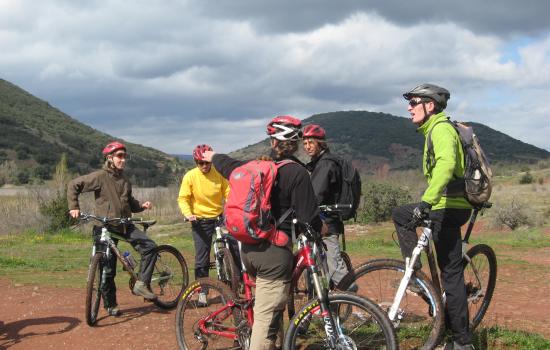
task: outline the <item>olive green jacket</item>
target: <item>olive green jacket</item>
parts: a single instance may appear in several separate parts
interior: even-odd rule
[[[121,172],[117,172],[105,166],[100,170],[76,178],[69,182],[67,191],[67,195],[69,210],[80,209],[78,198],[81,193],[88,192],[94,192],[95,200],[95,215],[103,217],[120,217],[124,218],[131,217],[132,213],[140,212],[144,210],[141,206],[141,203],[133,197],[131,184],[126,176]]]
[[[471,206],[464,197],[447,197],[442,195],[447,185],[451,180],[464,177],[464,155],[458,134],[452,125],[446,122],[440,122],[448,119],[444,112],[433,115],[418,129],[425,136],[425,140],[423,158],[423,171],[428,183],[428,186],[423,195],[422,200],[432,205],[432,209],[454,208],[463,209],[471,208]],[[434,158],[431,162],[429,161],[427,135],[430,131],[433,146]]]

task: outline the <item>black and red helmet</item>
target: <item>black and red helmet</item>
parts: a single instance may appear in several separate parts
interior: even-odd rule
[[[277,116],[271,120],[267,126],[267,134],[271,137],[280,140],[288,140],[295,141],[299,140],[302,136],[301,125],[301,121],[297,118],[290,116]]]
[[[326,137],[326,133],[325,131],[320,125],[316,124],[309,124],[304,127],[303,132],[303,137],[306,138],[312,138],[323,139],[323,141]]]
[[[213,151],[212,147],[210,145],[204,144],[200,144],[202,145],[197,145],[193,151],[193,159],[196,161],[201,161],[205,158],[203,158],[203,153],[206,151]]]
[[[126,147],[124,144],[117,141],[112,141],[114,142],[111,142],[105,146],[102,152],[104,156],[106,156],[118,150],[122,149],[126,151]]]

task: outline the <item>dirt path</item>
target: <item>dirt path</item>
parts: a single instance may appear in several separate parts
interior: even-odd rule
[[[16,350],[21,349],[115,349],[177,349],[174,327],[174,310],[164,311],[131,295],[129,291],[121,286],[118,294],[120,307],[124,313],[120,318],[105,317],[103,313],[96,327],[88,327],[84,319],[84,289],[59,289],[47,287],[27,285],[15,285],[5,279],[0,279],[0,288],[2,295],[0,302],[0,349]],[[550,249],[545,248],[523,257],[531,265],[540,266],[534,270],[529,266],[513,264],[499,267],[495,295],[483,324],[488,325],[498,324],[510,329],[516,329],[539,333],[550,339],[550,320],[548,316],[550,301],[550,268]]]

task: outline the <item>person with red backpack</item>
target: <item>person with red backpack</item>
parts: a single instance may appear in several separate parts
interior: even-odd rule
[[[212,163],[205,160],[203,155],[205,151],[213,151],[212,147],[206,144],[196,145],[193,151],[193,158],[197,167],[187,172],[182,180],[177,201],[181,211],[185,218],[191,222],[192,228],[193,239],[195,247],[195,279],[203,277],[208,277],[209,273],[210,260],[210,256],[212,241],[215,231],[217,218],[223,213],[223,203],[229,193],[229,188],[227,180],[219,174],[217,170],[212,168]],[[199,294],[199,302],[206,305],[206,293]]]
[[[152,208],[152,203],[148,201],[140,202],[133,197],[131,184],[124,172],[127,157],[126,146],[120,142],[114,141],[106,145],[102,152],[105,158],[105,163],[102,169],[93,172],[76,178],[69,182],[67,190],[67,197],[70,216],[76,219],[80,217],[79,195],[86,192],[95,192],[95,215],[112,218],[118,217],[123,218],[129,218],[135,213]],[[132,224],[108,227],[109,229],[124,236],[134,249],[138,251],[142,257],[139,270],[139,278],[133,289],[133,294],[140,295],[149,300],[153,300],[157,297],[150,291],[148,286],[151,280],[156,258],[155,250],[157,246],[147,235]],[[100,289],[103,299],[104,306],[110,316],[117,316],[121,314],[117,304],[115,280],[117,259],[112,253],[107,263],[103,270],[104,274],[104,281],[101,285]],[[93,240],[98,245],[101,234],[101,227],[93,226]]]
[[[459,135],[444,112],[450,95],[448,89],[432,84],[422,84],[403,94],[408,103],[408,109],[412,122],[427,139],[431,135],[434,154],[430,155],[428,142],[425,142],[423,169],[428,185],[421,198],[421,202],[401,206],[394,209],[392,215],[399,241],[402,254],[404,258],[410,257],[418,239],[416,231],[408,226],[412,218],[419,219],[429,217],[433,225],[433,236],[442,283],[446,296],[446,320],[452,332],[453,341],[445,345],[445,350],[467,350],[474,349],[472,342],[472,334],[469,328],[468,305],[463,270],[461,228],[469,219],[472,207],[463,194],[457,194],[456,187],[464,187],[465,161],[463,149]],[[415,270],[421,268],[420,260],[416,262]]]
[[[256,289],[254,311],[254,322],[252,330],[250,349],[273,349],[281,338],[283,315],[289,290],[293,264],[292,241],[292,219],[296,218],[299,222],[308,223],[317,231],[327,231],[320,218],[316,199],[308,172],[304,166],[294,155],[298,148],[302,134],[300,120],[291,116],[279,116],[272,119],[267,126],[267,133],[270,137],[271,157],[275,162],[276,174],[270,193],[269,199],[271,220],[262,224],[271,227],[275,225],[275,234],[264,239],[251,238],[242,243],[242,260],[250,274],[256,277]],[[239,167],[246,166],[247,162],[233,159],[226,155],[204,152],[205,159],[212,160],[215,168],[226,178],[245,176]],[[229,196],[238,195],[233,187]],[[226,223],[230,220],[226,208]],[[232,234],[232,227],[228,223],[227,228]],[[257,167],[266,165],[260,162]],[[227,205],[232,201],[229,197]],[[231,184],[234,179],[229,179]]]

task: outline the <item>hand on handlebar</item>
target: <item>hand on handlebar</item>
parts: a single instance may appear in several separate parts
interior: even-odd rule
[[[413,218],[417,221],[421,221],[429,217],[430,209],[431,211],[431,206],[429,203],[422,201],[418,206],[413,209]]]
[[[197,220],[197,216],[195,215],[190,215],[185,217],[187,221],[192,222]]]
[[[77,219],[80,218],[80,210],[78,209],[71,209],[70,211],[69,209],[69,214],[73,219]]]
[[[147,201],[143,203],[142,202],[141,207],[144,209],[150,209],[154,206],[153,205],[150,201]]]

